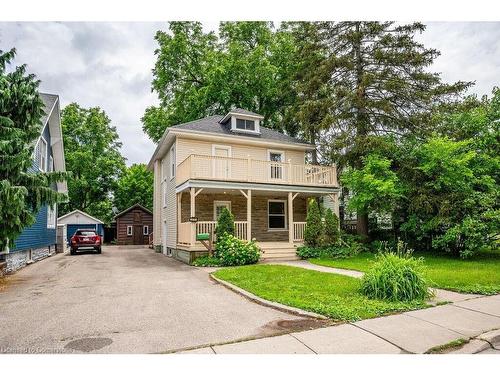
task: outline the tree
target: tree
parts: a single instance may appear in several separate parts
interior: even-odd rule
[[[336,214],[332,212],[333,211],[329,208],[325,211],[324,230],[324,238],[327,245],[333,245],[337,244],[340,238],[340,224],[339,219]]]
[[[217,221],[217,224],[215,230],[215,234],[218,241],[221,238],[226,234],[234,235],[235,227],[233,214],[226,208],[224,207],[222,210],[220,215]]]
[[[68,180],[69,202],[64,205],[64,212],[69,212],[77,208],[108,223],[113,216],[112,209],[112,196],[117,186],[117,181],[125,169],[125,159],[120,153],[121,144],[115,127],[110,125],[110,120],[104,111],[97,107],[87,109],[80,107],[77,103],[72,103],[63,109],[61,118],[65,150],[66,168],[72,172],[72,177]]]
[[[311,247],[316,247],[320,245],[321,239],[323,232],[323,225],[321,220],[321,216],[318,204],[315,199],[309,199],[308,207],[306,219],[306,223],[304,231],[304,240],[305,244]]]
[[[50,188],[55,182],[65,180],[67,174],[60,172],[48,172],[34,173],[29,170],[33,164],[33,155],[35,143],[41,132],[41,119],[43,112],[43,103],[38,92],[39,82],[33,74],[27,74],[25,65],[15,67],[12,72],[7,73],[6,69],[15,55],[15,48],[7,52],[0,51],[0,224],[0,253],[8,249],[10,244],[18,237],[24,228],[34,223],[38,210],[45,205],[51,205],[62,202],[67,197]]]
[[[153,195],[154,177],[152,171],[148,170],[145,164],[134,164],[126,169],[119,179],[114,196],[114,203],[118,211],[122,211],[135,204],[139,204],[153,211]]]
[[[391,161],[384,157],[373,154],[364,158],[362,168],[358,169],[350,168],[345,171],[341,178],[342,183],[353,195],[348,202],[348,209],[362,214],[375,213],[392,213],[396,207],[398,201],[402,196],[403,190],[397,174],[391,170]]]
[[[160,47],[155,51],[157,59],[153,73],[152,89],[158,94],[161,105],[149,107],[142,118],[144,131],[157,143],[167,126],[186,122],[210,115],[227,113],[232,107],[241,107],[265,115],[264,125],[281,130],[288,125],[293,129],[294,124],[286,113],[295,95],[290,83],[294,68],[294,62],[292,58],[294,47],[289,33],[275,31],[270,22],[224,22],[220,24],[218,37],[214,32],[204,33],[200,22],[170,22],[169,27],[171,34],[159,30],[155,37]]]
[[[415,34],[425,30],[425,26],[420,23],[397,25],[393,22],[328,22],[322,24],[323,43],[329,48],[329,56],[324,64],[329,73],[329,83],[332,98],[330,116],[331,124],[329,142],[323,145],[326,149],[323,154],[330,155],[331,160],[337,162],[341,168],[348,166],[355,169],[361,169],[364,158],[378,147],[378,136],[390,134],[400,137],[410,133],[415,135],[428,134],[431,128],[433,111],[437,106],[448,105],[456,99],[472,83],[462,82],[443,84],[438,74],[426,71],[440,53],[436,50],[426,48],[415,40]],[[359,211],[357,224],[358,234],[368,236],[368,217],[366,212]]]

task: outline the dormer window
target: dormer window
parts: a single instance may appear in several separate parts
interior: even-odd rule
[[[253,120],[248,120],[237,118],[236,121],[236,129],[241,130],[251,131],[255,131],[255,121]]]
[[[260,123],[264,118],[263,116],[253,112],[239,108],[235,108],[225,115],[220,121],[221,124],[226,124],[230,125],[230,130],[235,133],[241,132],[242,133],[248,133],[258,135],[260,134]]]

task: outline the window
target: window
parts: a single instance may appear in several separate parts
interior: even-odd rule
[[[255,122],[254,120],[236,119],[236,129],[242,130],[255,131]]]
[[[269,230],[283,230],[287,228],[286,211],[286,200],[268,200],[268,226]]]
[[[160,169],[161,167],[161,181],[164,181],[165,179],[165,166],[164,159],[162,159]]]
[[[166,183],[163,183],[163,207],[166,207],[167,205],[167,187]]]
[[[231,210],[231,202],[229,201],[214,201],[214,220],[217,221],[221,213],[223,208],[227,208],[230,212]]]
[[[171,179],[175,177],[176,158],[175,155],[175,146],[172,146],[170,150],[170,177]]]
[[[47,206],[47,228],[55,228],[56,226],[56,206],[55,204],[51,206]]]
[[[36,147],[37,155],[36,154],[36,159],[38,163],[38,166],[39,170],[44,172],[47,171],[47,143],[43,137],[40,137],[39,141]]]
[[[285,156],[283,151],[268,150],[268,160],[275,163],[271,163],[270,168],[270,178],[273,179],[283,179],[283,166],[280,164],[284,162],[284,160]]]
[[[133,226],[129,225],[127,225],[127,236],[132,236]]]
[[[49,156],[49,163],[48,170],[49,172],[53,172],[54,170],[53,157],[51,156]]]
[[[143,228],[143,235],[149,235],[149,229],[148,225],[144,225]]]

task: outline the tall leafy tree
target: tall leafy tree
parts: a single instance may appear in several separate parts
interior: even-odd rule
[[[64,211],[69,212],[75,209],[79,209],[106,222],[110,221],[113,215],[112,210],[112,203],[113,193],[116,189],[118,179],[125,170],[125,160],[120,152],[121,144],[117,131],[104,111],[97,107],[87,109],[81,107],[75,102],[63,108],[62,115],[63,138],[65,147],[66,167],[72,173],[72,177],[68,180],[69,202],[64,205]]]
[[[439,74],[427,71],[439,53],[438,50],[426,48],[415,39],[415,34],[425,31],[425,26],[420,23],[398,25],[393,22],[331,22],[322,24],[323,41],[329,49],[329,56],[324,65],[329,71],[329,84],[332,91],[332,104],[330,108],[331,132],[334,136],[326,146],[332,160],[337,161],[341,167],[350,166],[357,169],[361,169],[363,158],[378,147],[379,136],[390,134],[400,137],[409,134],[428,134],[432,124],[432,113],[437,106],[446,105],[455,100],[472,83],[462,82],[446,84],[441,81]],[[358,212],[358,234],[368,236],[368,217],[366,213]]]
[[[153,73],[152,89],[158,94],[160,105],[148,108],[142,118],[144,130],[153,141],[158,141],[167,126],[193,120],[210,115],[224,113],[233,107],[241,107],[265,115],[265,125],[281,130],[287,126],[293,127],[292,121],[288,121],[287,111],[295,95],[291,87],[291,79],[295,65],[293,57],[294,47],[290,34],[275,30],[270,22],[222,22],[217,36],[214,32],[204,33],[201,23],[195,22],[171,22],[169,26],[170,32],[158,31],[155,38],[160,47],[155,51],[157,59]]]
[[[153,191],[154,179],[152,171],[148,170],[145,164],[134,164],[126,169],[118,181],[117,187],[114,196],[114,202],[117,209],[121,211],[135,204],[139,204],[153,211]]]
[[[33,164],[33,155],[35,143],[41,132],[41,119],[43,112],[43,104],[38,93],[39,82],[33,74],[27,74],[25,65],[15,67],[9,74],[6,69],[15,55],[15,49],[6,52],[0,51],[0,252],[6,251],[24,228],[34,223],[37,212],[44,205],[51,205],[62,201],[67,197],[50,188],[56,182],[64,179],[66,174],[60,172],[36,173],[29,171]]]

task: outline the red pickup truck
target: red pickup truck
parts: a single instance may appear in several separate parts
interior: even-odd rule
[[[102,240],[100,235],[98,235],[96,231],[91,229],[77,229],[75,233],[70,240],[70,245],[71,249],[70,251],[71,255],[75,255],[77,251],[82,250],[96,250],[97,254],[101,254],[101,248]]]

